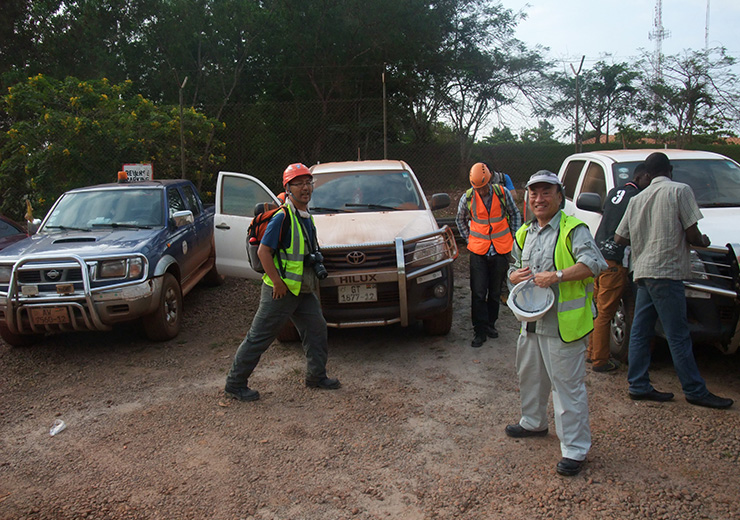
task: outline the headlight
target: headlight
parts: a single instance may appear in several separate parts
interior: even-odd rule
[[[12,266],[0,266],[0,283],[8,283],[10,280],[10,278],[12,270]]]
[[[126,276],[127,268],[126,269],[127,263],[125,259],[119,259],[121,260],[102,261],[99,265],[99,278],[123,278]]]
[[[420,266],[427,265],[439,262],[443,260],[445,256],[444,245],[444,240],[440,237],[436,237],[429,239],[420,241],[415,244],[411,257],[410,263],[414,266]]]
[[[130,278],[135,279],[141,277],[143,270],[143,263],[141,258],[133,258],[129,259],[121,259],[100,261],[98,267],[98,279],[115,279]]]

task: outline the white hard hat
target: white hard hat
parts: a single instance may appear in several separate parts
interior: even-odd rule
[[[554,303],[555,298],[554,293],[550,287],[544,288],[535,285],[533,279],[530,279],[519,283],[512,289],[507,300],[507,304],[518,321],[523,322],[530,322],[539,320],[551,308]]]

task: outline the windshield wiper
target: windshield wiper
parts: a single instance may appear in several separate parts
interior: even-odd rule
[[[44,227],[46,228],[44,229],[58,229],[66,231],[83,231],[88,232],[92,230],[89,228],[84,228],[68,226],[58,225],[49,225]]]
[[[150,229],[153,227],[150,225],[143,225],[124,223],[119,223],[114,222],[110,223],[93,223],[91,227],[110,227],[117,228],[138,229]]]
[[[348,212],[352,212],[345,209],[334,208],[322,207],[310,207],[309,210],[319,212],[333,213]]]
[[[383,205],[375,204],[365,204],[353,203],[349,203],[344,206],[351,207],[359,207],[371,209],[387,210],[391,210],[395,211],[398,208]]]

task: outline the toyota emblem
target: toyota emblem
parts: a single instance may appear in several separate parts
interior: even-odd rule
[[[47,278],[51,280],[55,280],[60,276],[60,272],[55,269],[46,272],[46,274]]]
[[[347,254],[346,257],[347,263],[355,265],[359,265],[364,263],[366,258],[364,253],[360,251],[354,251]]]

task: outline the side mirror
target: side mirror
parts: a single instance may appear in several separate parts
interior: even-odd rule
[[[431,209],[432,211],[445,208],[450,205],[451,201],[449,194],[445,193],[437,193],[432,195],[430,203]]]
[[[190,224],[194,224],[194,217],[192,211],[188,210],[181,210],[183,211],[178,211],[173,214],[171,219],[174,224],[177,228]]]
[[[41,220],[37,218],[36,218],[31,221],[27,221],[27,231],[29,235],[31,235],[35,234],[38,230],[40,226],[41,222]]]
[[[579,195],[576,202],[576,207],[583,210],[588,211],[602,213],[602,202],[600,194],[585,192]]]

